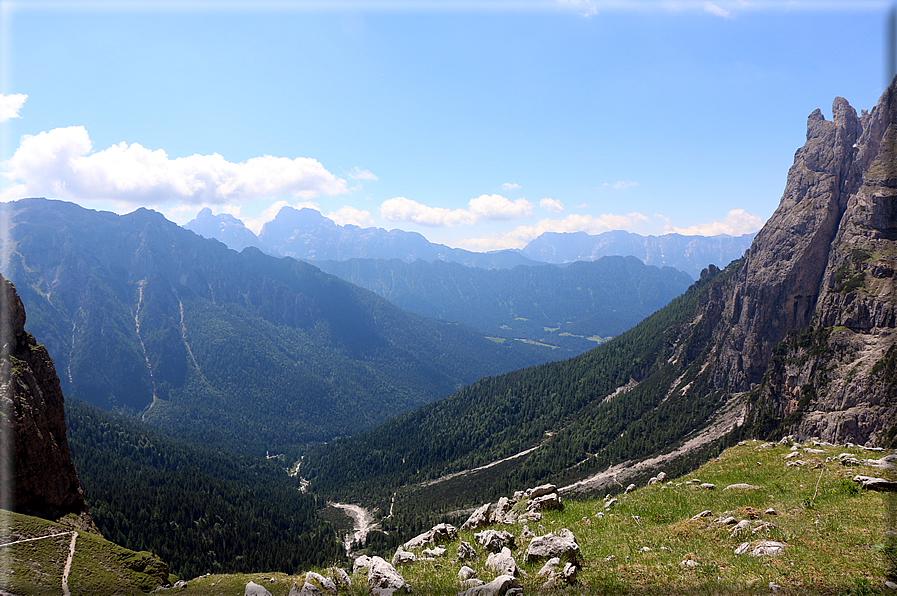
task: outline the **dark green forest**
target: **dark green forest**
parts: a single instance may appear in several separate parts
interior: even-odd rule
[[[406,263],[398,260],[356,259],[345,261],[315,261],[322,270],[377,293],[404,309],[430,317],[465,323],[496,337],[508,339],[526,339],[566,348],[579,353],[595,347],[605,338],[617,335],[630,328],[684,292],[693,282],[687,274],[668,267],[661,268],[648,266],[635,257],[609,256],[593,261],[578,262],[565,265],[518,266],[512,269],[479,269],[444,261]]]
[[[129,549],[152,551],[159,555],[180,578],[191,578],[207,573],[248,572],[261,570],[297,573],[308,567],[343,561],[345,555],[339,537],[332,527],[315,516],[324,503],[312,495],[300,491],[299,479],[288,475],[283,461],[239,456],[226,452],[206,450],[183,443],[171,435],[121,415],[112,414],[70,397],[65,404],[70,451],[94,520],[104,537]]]

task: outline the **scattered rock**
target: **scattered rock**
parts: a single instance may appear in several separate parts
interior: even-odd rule
[[[756,557],[765,556],[774,556],[780,554],[785,549],[786,545],[777,541],[764,540],[758,543],[751,551],[751,555]]]
[[[365,555],[362,555],[354,560],[352,570],[353,574],[357,573],[361,570],[366,570],[370,568],[371,562],[371,558]]]
[[[854,476],[853,481],[861,483],[863,489],[889,492],[890,491],[897,491],[897,482],[888,480],[883,478],[865,476],[861,475]]]
[[[533,538],[526,550],[524,554],[524,562],[542,559],[556,557],[566,557],[567,561],[576,562],[579,552],[579,546],[572,532],[565,528],[543,536]]]
[[[485,582],[483,580],[476,578],[470,578],[460,582],[461,589],[469,589],[475,587],[484,585]]]
[[[330,578],[326,578],[319,574],[314,572],[307,572],[304,578],[301,588],[298,583],[294,583],[289,592],[289,596],[320,596],[325,594],[336,595],[337,591],[336,585]]]
[[[465,522],[460,529],[465,531],[470,530],[475,530],[487,526],[489,522],[492,506],[491,502],[483,505],[473,512],[469,518]]]
[[[736,517],[730,516],[721,516],[714,520],[715,523],[726,525],[733,525],[737,523]]]
[[[734,549],[734,555],[741,555],[747,553],[751,548],[749,542],[744,542]]]
[[[684,568],[693,568],[698,566],[697,562],[691,559],[687,559],[685,560],[684,560],[679,563],[679,567]]]
[[[773,581],[770,581],[768,585],[770,590],[772,594],[777,594],[781,593],[783,587],[779,585]]]
[[[462,593],[462,596],[497,596],[510,594],[513,589],[521,587],[519,582],[513,576],[501,575],[492,580],[491,582],[473,587]]]
[[[268,590],[262,586],[250,580],[245,587],[244,596],[272,596]]]
[[[474,535],[475,540],[486,549],[493,552],[497,552],[506,546],[514,547],[514,536],[505,530],[500,531],[488,529]]]
[[[738,483],[736,484],[732,484],[727,486],[722,490],[757,490],[761,488],[761,487],[754,485],[743,483]]]
[[[527,511],[532,511],[536,512],[544,510],[559,510],[563,508],[563,505],[560,497],[556,492],[530,499],[530,500],[527,504]]]
[[[400,545],[392,558],[392,566],[396,566],[408,564],[415,562],[416,558],[415,554],[411,552],[406,550]]]
[[[524,496],[528,497],[529,499],[533,499],[549,494],[557,492],[557,486],[550,484],[540,485],[540,486],[529,489],[524,492]]]
[[[631,484],[626,487],[626,488],[624,492],[624,495],[628,494],[635,490],[637,488],[635,484]]]
[[[611,508],[613,506],[618,502],[617,498],[612,498],[604,503],[604,508],[607,509]]]
[[[730,536],[735,537],[741,534],[745,530],[747,530],[750,526],[750,522],[747,520],[741,520],[734,526],[730,532]]]
[[[799,467],[807,465],[806,461],[800,460],[794,460],[796,461],[788,462],[786,465],[789,467]]]
[[[771,508],[768,508],[764,513],[768,515],[778,515],[778,513],[775,509]]]
[[[667,478],[667,474],[664,472],[660,472],[659,474],[658,472],[657,478],[659,482],[664,482]]]
[[[442,547],[435,547],[431,549],[429,548],[422,550],[422,555],[429,557],[442,557],[446,552],[446,548]]]
[[[476,558],[477,554],[475,549],[468,543],[463,540],[459,545],[457,549],[457,556],[458,560],[472,559]]]
[[[486,568],[492,570],[499,575],[518,576],[518,568],[508,547],[503,547],[499,553],[490,553],[486,561]]]
[[[564,581],[569,584],[575,583],[577,577],[578,571],[578,567],[574,564],[568,561],[565,565],[560,575],[563,580]]]
[[[752,536],[758,533],[763,531],[767,531],[775,528],[775,525],[768,522],[764,522],[758,526],[751,531]]]
[[[713,515],[711,510],[705,510],[695,515],[690,519],[692,520],[697,520],[701,518],[709,517]]]
[[[798,451],[792,451],[782,457],[785,459],[792,459],[801,455]]]
[[[537,577],[542,576],[551,577],[556,568],[560,565],[560,559],[557,557],[553,557],[547,561],[536,575]]]
[[[449,524],[442,523],[435,526],[430,530],[411,539],[404,544],[405,549],[419,548],[428,544],[438,544],[451,541],[457,538],[458,534],[458,530],[453,526]]]
[[[507,514],[511,511],[511,505],[509,501],[506,497],[501,497],[492,509],[489,518],[490,523],[494,524],[503,523]]]
[[[715,484],[709,483],[702,483],[701,485],[700,483],[700,488],[707,490],[712,490],[716,488]]]
[[[476,571],[469,567],[465,565],[459,571],[458,576],[460,581],[468,580],[468,579],[476,577]]]
[[[378,556],[371,557],[371,563],[368,571],[367,582],[371,594],[379,596],[386,596],[391,595],[396,592],[411,593],[411,588],[400,574],[396,570],[392,565]]]

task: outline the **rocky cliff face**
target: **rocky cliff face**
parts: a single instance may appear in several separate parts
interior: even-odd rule
[[[45,348],[24,331],[25,311],[14,286],[7,280],[0,277],[0,397],[0,443],[2,450],[0,485],[2,508],[54,520],[73,513],[79,520],[68,519],[74,524],[83,527],[92,525],[76,472],[72,463],[66,436],[66,426],[63,409],[63,397],[53,363]]]
[[[732,393],[754,391],[752,408],[758,431],[786,428],[803,438],[815,436],[830,442],[891,442],[897,413],[897,392],[895,388],[895,357],[897,226],[895,199],[897,195],[897,90],[896,79],[872,111],[859,116],[843,97],[834,100],[832,121],[827,121],[817,108],[808,118],[806,145],[797,151],[779,207],[755,239],[740,268],[724,283],[716,284],[706,296],[700,314],[708,328],[716,362],[713,384]]]

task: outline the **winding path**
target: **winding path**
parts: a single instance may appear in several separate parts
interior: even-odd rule
[[[71,596],[68,584],[68,577],[69,577],[77,539],[78,531],[69,531],[32,538],[24,539],[2,544],[0,544],[0,547],[4,547],[22,543],[64,536],[71,534],[72,538],[70,542],[69,551],[62,575],[62,592],[64,596]]]

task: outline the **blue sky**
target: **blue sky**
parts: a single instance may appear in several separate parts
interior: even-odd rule
[[[543,231],[624,229],[641,233],[741,233],[757,230],[777,206],[795,150],[805,142],[806,118],[817,107],[830,119],[832,99],[842,95],[858,110],[873,108],[885,86],[885,24],[890,2],[601,1],[357,2],[31,2],[0,2],[0,161],[0,199],[45,195],[123,214],[143,205],[185,224],[204,206],[236,215],[257,231],[283,204],[312,206],[341,223],[419,231],[433,241],[475,250],[520,247]]]

